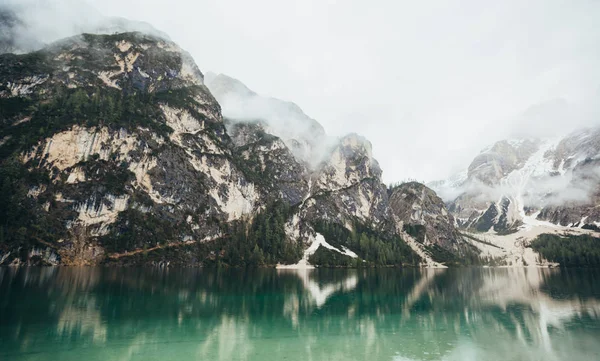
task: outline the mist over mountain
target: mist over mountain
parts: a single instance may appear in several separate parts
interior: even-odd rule
[[[281,138],[292,151],[294,155],[314,168],[324,159],[335,144],[336,139],[327,136],[321,124],[306,115],[299,106],[293,103],[270,97],[261,96],[251,90],[238,80],[223,74],[216,74],[209,72],[205,75],[206,84],[221,106],[224,115],[231,125],[240,122],[251,122],[263,125],[266,132]]]
[[[0,0],[0,341],[0,359],[117,360],[142,359],[285,360],[587,360],[600,353],[600,287],[600,143],[597,27],[600,2],[549,0],[486,2],[471,0],[435,2],[355,1],[193,0]]]
[[[109,34],[138,31],[167,39],[169,38],[167,34],[156,29],[146,22],[134,21],[120,17],[112,17],[103,15],[95,8],[84,1],[71,0],[55,1],[6,0],[0,6],[0,53],[24,53],[40,49],[44,46],[61,39],[83,33],[102,34]]]
[[[2,3],[27,10],[26,16],[37,30],[35,40],[44,44],[74,34],[73,28],[85,30],[86,24],[94,25],[97,14],[146,22],[165,32],[196,59],[201,69],[210,69],[240,79],[257,93],[292,101],[323,125],[329,135],[338,137],[350,133],[362,134],[372,141],[374,154],[385,170],[384,181],[389,183],[411,179],[430,181],[442,179],[465,168],[480,149],[501,139],[560,136],[585,126],[593,126],[598,118],[597,64],[600,60],[595,37],[596,20],[589,14],[597,14],[600,5],[594,2],[580,2],[566,10],[560,0],[522,2],[510,0],[486,6],[475,0],[447,3],[443,12],[432,13],[427,4],[381,1],[375,9],[359,2],[329,3],[309,0],[290,13],[285,4],[272,0],[261,0],[259,7],[233,0],[196,2],[185,0],[162,1],[148,0],[142,7],[137,2],[113,0],[7,0]],[[260,9],[271,9],[282,16],[272,16]],[[313,14],[310,27],[306,27],[307,13]],[[366,24],[364,29],[356,28],[357,22]],[[456,43],[448,43],[450,36]]]
[[[196,64],[211,52],[188,52],[146,23],[105,16],[87,6],[68,1],[43,4],[33,10],[13,0],[2,7],[0,41],[2,48],[0,83],[3,127],[0,134],[1,170],[5,189],[2,214],[8,221],[0,231],[3,240],[0,263],[29,264],[106,264],[283,265],[294,267],[380,265],[421,265],[432,267],[474,264],[551,265],[530,248],[530,240],[545,232],[555,233],[570,230],[582,235],[598,229],[600,130],[597,126],[571,133],[569,129],[594,122],[593,96],[578,102],[556,97],[529,107],[518,122],[495,123],[496,128],[483,132],[484,121],[463,129],[472,133],[473,144],[492,137],[500,137],[452,177],[426,186],[412,181],[386,187],[383,176],[387,172],[419,179],[407,160],[433,170],[454,169],[462,157],[451,152],[460,141],[452,135],[459,125],[447,121],[448,131],[425,122],[397,122],[378,127],[379,111],[353,113],[352,102],[348,101],[348,126],[336,137],[326,134],[324,126],[307,114],[295,103],[260,94],[232,76],[202,72]],[[385,101],[385,94],[371,92],[374,99]],[[382,137],[394,137],[393,151]],[[438,167],[437,157],[453,158]],[[358,115],[364,128],[353,127]],[[59,16],[65,18],[61,26],[53,26]],[[364,129],[367,136],[358,135],[353,129]],[[357,90],[369,83],[355,82]]]

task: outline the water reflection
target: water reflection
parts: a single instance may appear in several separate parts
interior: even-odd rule
[[[499,269],[419,270],[209,270],[74,268],[1,268],[0,276],[0,360],[178,360],[460,360],[581,360],[600,359],[600,272],[596,270]]]

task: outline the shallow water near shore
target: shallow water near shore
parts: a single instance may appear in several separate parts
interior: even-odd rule
[[[391,360],[600,360],[600,269],[449,269],[427,270],[410,269],[334,270],[233,270],[113,268],[0,268],[0,360]]]

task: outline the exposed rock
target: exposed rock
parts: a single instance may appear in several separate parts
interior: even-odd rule
[[[476,253],[463,238],[455,226],[455,221],[453,217],[448,211],[442,199],[438,197],[434,191],[422,184],[415,182],[408,182],[392,188],[389,200],[389,209],[401,228],[419,243],[421,248],[428,254],[434,253],[432,258],[436,258],[435,252],[441,248],[452,254],[462,258],[471,253]]]

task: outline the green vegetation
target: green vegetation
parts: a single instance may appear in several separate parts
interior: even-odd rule
[[[292,264],[297,262],[302,258],[303,247],[302,243],[286,239],[284,225],[290,211],[289,206],[282,202],[277,201],[269,205],[251,221],[241,220],[228,223],[221,223],[215,219],[213,224],[220,225],[222,236],[214,241],[167,247],[168,242],[179,238],[186,229],[187,224],[178,224],[173,220],[161,220],[154,216],[131,209],[120,214],[114,233],[104,238],[103,243],[112,252],[120,252],[159,245],[163,247],[147,253],[146,258],[136,255],[123,261],[137,263],[158,262],[166,260],[179,262],[185,260],[191,264],[198,264],[211,267],[273,266],[278,263]],[[173,254],[177,258],[170,258]]]
[[[309,257],[309,262],[314,265],[318,265],[324,267],[352,267],[357,268],[361,267],[366,264],[359,258],[353,258],[349,256],[343,255],[338,252],[328,249],[324,247],[319,247],[315,253]]]
[[[315,230],[324,236],[328,243],[339,248],[346,247],[354,252],[370,266],[390,266],[417,265],[421,260],[419,256],[398,236],[394,234],[388,234],[374,230],[355,221],[353,227],[354,231],[350,231],[339,224],[322,221],[318,221],[315,225]],[[342,266],[349,262],[346,258],[340,258],[340,263],[336,264]],[[314,260],[319,260],[322,255],[317,255]]]
[[[65,236],[66,232],[64,226],[60,220],[68,211],[57,205],[53,198],[42,192],[37,200],[27,195],[31,187],[51,187],[48,173],[41,169],[28,170],[18,159],[12,157],[0,163],[0,248],[7,246],[30,246],[39,245],[41,241],[46,245],[52,245],[59,239]],[[44,211],[40,205],[46,203],[53,209],[52,214]],[[26,251],[26,247],[21,250]]]
[[[418,242],[423,243],[425,240],[426,232],[426,228],[424,225],[414,224],[406,224],[403,226],[403,230],[408,234],[417,240]]]
[[[55,64],[47,52],[43,51],[37,51],[21,55],[9,54],[3,54],[0,57],[0,84],[5,84],[9,81],[14,81],[14,79],[20,79],[26,77],[45,75],[51,72]],[[0,91],[3,90],[3,85],[0,85]]]
[[[236,149],[231,160],[249,181],[260,186],[260,188],[270,191],[274,190],[273,180],[277,177],[277,170],[269,166],[269,157],[264,157],[264,152],[254,150],[262,146],[269,147],[279,138],[267,133],[262,129],[257,126],[237,123],[233,125],[234,129],[233,132],[240,131],[235,128],[242,128],[247,126],[256,128],[251,130],[256,134],[256,141],[243,145]],[[266,169],[263,170],[263,162],[267,162]],[[242,154],[247,151],[248,156],[246,159]]]
[[[600,239],[587,235],[566,235],[562,236],[550,234],[542,234],[531,243],[531,247],[549,261],[560,263],[561,266],[600,266]]]
[[[299,242],[286,239],[284,227],[285,223],[290,214],[290,206],[280,201],[274,201],[266,206],[264,211],[255,216],[251,223],[240,221],[223,226],[229,237],[222,239],[218,261],[222,264],[233,266],[241,266],[250,265],[254,266],[273,265],[279,263],[292,264],[297,262],[302,258],[303,245]]]
[[[81,166],[86,176],[86,182],[81,184],[81,188],[78,193],[89,195],[91,190],[101,188],[107,193],[117,196],[127,193],[127,185],[136,177],[128,168],[125,162],[118,164],[114,161],[99,160],[96,154],[91,161],[79,162],[78,166]]]
[[[591,230],[592,230],[596,232],[600,232],[600,227],[599,227],[594,224],[586,224],[581,227],[582,229]]]
[[[123,128],[132,131],[139,127],[149,128],[161,136],[168,136],[172,130],[166,124],[155,95],[146,93],[125,94],[117,89],[102,87],[94,87],[71,89],[64,87],[58,87],[54,92],[53,96],[46,99],[38,99],[34,103],[22,98],[0,99],[0,109],[4,109],[2,115],[4,120],[0,129],[0,137],[10,136],[9,140],[0,149],[0,157],[4,158],[14,151],[28,149],[42,140],[67,129],[74,125],[79,125],[88,127],[107,126],[113,129]],[[17,115],[30,119],[18,125],[7,124],[6,119]]]
[[[457,255],[450,251],[436,244],[431,244],[433,245],[425,246],[426,251],[428,251],[432,258],[436,261],[448,266],[453,266],[470,265],[473,261],[477,262],[478,258],[474,260],[470,260],[463,259]]]
[[[166,219],[160,218],[151,213],[144,213],[136,209],[129,208],[119,214],[117,221],[112,227],[111,231],[108,235],[101,238],[102,243],[108,252],[121,252],[140,248],[166,244],[170,241],[177,239],[186,230],[187,226],[184,222],[178,222],[174,219]]]

